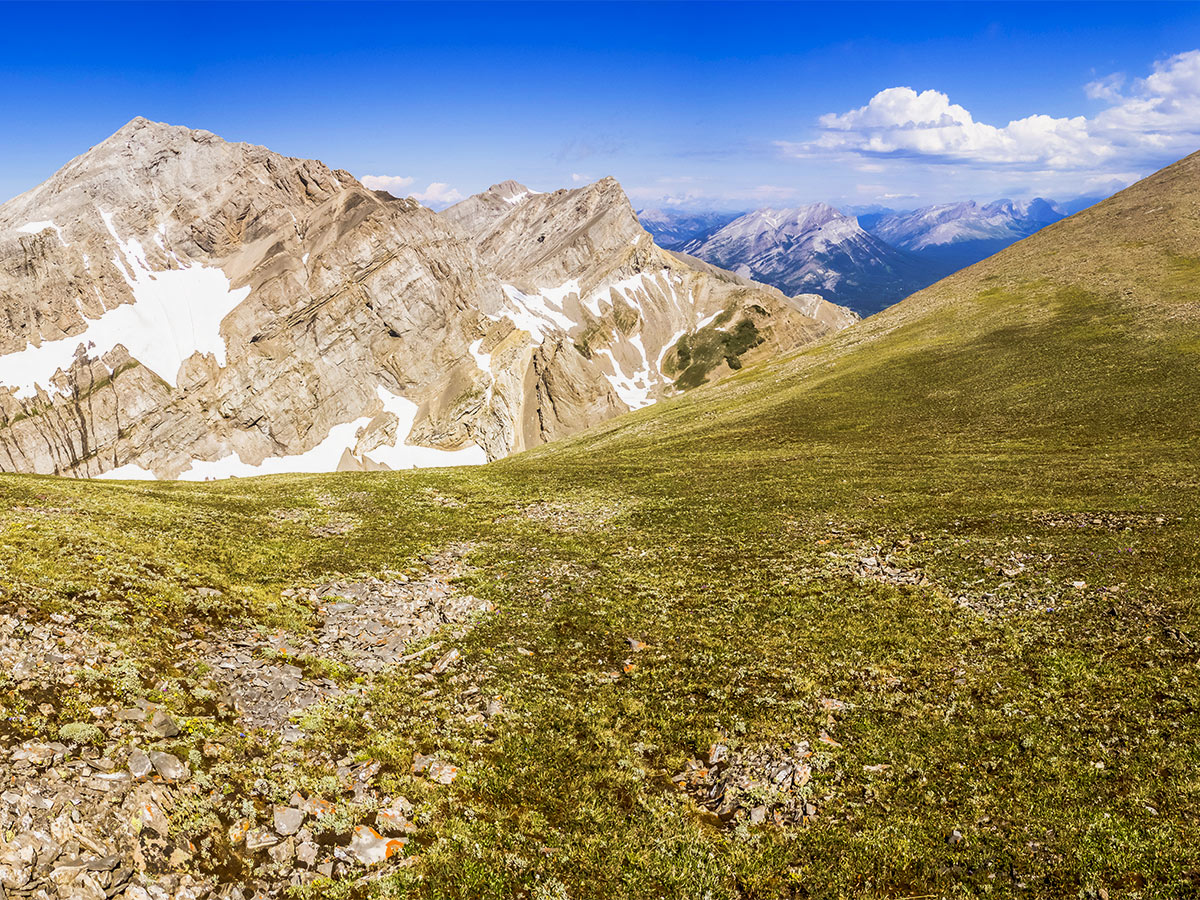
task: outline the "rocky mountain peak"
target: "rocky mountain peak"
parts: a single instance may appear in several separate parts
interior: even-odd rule
[[[933,280],[921,264],[865,231],[854,216],[847,216],[829,203],[819,202],[797,207],[760,209],[741,216],[704,238],[691,241],[682,248],[685,252],[753,279],[773,285],[788,295],[817,294],[828,299],[834,296],[864,315],[874,312]]]
[[[528,187],[514,180],[510,179],[491,186],[486,193],[494,194],[500,198],[512,202],[516,202],[528,195],[531,191]]]
[[[854,321],[849,313],[822,301],[795,304],[768,288],[675,258],[653,244],[615,178],[544,194],[507,180],[440,213],[366,189],[347,173],[192,129],[136,119],[26,194],[0,206],[0,317],[11,326],[0,334],[0,471],[177,478],[482,462],[571,433],[677,391],[672,349],[685,336],[706,328],[718,350],[726,340],[722,329],[745,321],[757,340],[691,366],[688,386],[725,373],[726,360],[788,350]]]

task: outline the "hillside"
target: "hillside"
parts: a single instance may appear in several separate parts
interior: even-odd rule
[[[1200,543],[1195,398],[1200,391],[1200,153],[820,343],[555,443],[480,468],[236,480],[212,485],[103,483],[3,476],[3,658],[14,662],[4,688],[10,808],[3,826],[29,846],[18,884],[112,885],[118,876],[173,885],[242,882],[267,894],[313,897],[1086,897],[1180,898],[1200,891]],[[46,863],[48,824],[74,795],[83,821],[55,832],[119,858],[107,871]],[[158,779],[102,777],[156,765]]]

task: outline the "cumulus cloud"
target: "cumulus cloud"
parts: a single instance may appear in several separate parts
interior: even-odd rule
[[[823,115],[819,121],[823,133],[815,142],[805,145],[782,145],[784,150],[793,154],[820,151],[849,151],[877,156],[908,155],[978,163],[1035,163],[1056,167],[1092,164],[1112,156],[1112,148],[1091,138],[1086,117],[1058,118],[1034,114],[1000,127],[976,121],[963,106],[951,103],[948,95],[932,89],[919,93],[910,87],[893,87],[877,93],[866,106],[845,113]]]
[[[406,176],[382,175],[367,175],[360,178],[361,183],[370,190],[385,190],[397,197],[410,197],[427,206],[437,209],[450,205],[462,199],[464,195],[456,189],[445,183],[432,181],[424,191],[412,191],[408,189],[415,183],[415,178]]]
[[[776,142],[783,154],[802,157],[823,154],[850,153],[868,157],[909,157],[941,162],[1042,171],[1066,171],[1164,161],[1196,150],[1200,143],[1200,50],[1192,50],[1155,63],[1150,76],[1130,82],[1120,73],[1086,84],[1085,95],[1108,105],[1094,116],[1054,117],[1036,113],[998,126],[976,120],[970,112],[940,91],[895,87],[878,92],[865,106],[842,113],[830,113],[818,119],[821,132],[816,140],[802,143]]]
[[[1122,81],[1094,82],[1088,87],[1098,92],[1113,105],[1098,114],[1094,120],[1095,130],[1116,140],[1124,139],[1145,143],[1153,147],[1189,146],[1194,150],[1200,131],[1200,50],[1192,50],[1155,64],[1153,73],[1146,78],[1136,81],[1128,91],[1122,90]]]
[[[593,179],[588,175],[580,173],[572,173],[571,176],[572,182],[579,183],[591,182]]]
[[[370,190],[384,190],[396,196],[404,196],[406,188],[413,184],[415,179],[411,177],[386,175],[366,175],[360,179],[362,184]]]
[[[436,208],[447,206],[463,199],[464,195],[456,189],[445,183],[433,182],[423,191],[410,193],[410,196],[424,205]]]

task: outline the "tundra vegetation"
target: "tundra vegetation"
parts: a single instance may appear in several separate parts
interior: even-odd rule
[[[120,662],[54,686],[52,705],[4,681],[6,743],[63,736],[96,705],[146,698],[167,708],[182,727],[162,745],[194,768],[197,788],[171,827],[204,851],[179,864],[201,872],[233,865],[227,832],[238,818],[269,824],[269,808],[298,793],[334,804],[315,837],[346,845],[376,796],[405,797],[414,829],[402,852],[374,866],[349,865],[292,891],[298,897],[540,898],[783,897],[1186,897],[1200,891],[1200,533],[1197,529],[1200,355],[1195,222],[1179,214],[1197,165],[1191,158],[1141,185],[822,343],[605,424],[580,436],[480,468],[235,480],[209,484],[93,483],[30,477],[0,478],[0,577],[5,611],[33,622],[64,616],[120,649]],[[238,721],[190,650],[195,638],[239,629],[304,638],[316,625],[306,588],[337,580],[424,578],[428,559],[451,546],[466,554],[453,588],[493,607],[429,636],[438,648],[364,678],[338,659],[305,659],[302,670],[354,688],[306,709],[291,742]],[[348,772],[366,766],[371,784],[356,789]],[[451,774],[431,778],[431,756]]]

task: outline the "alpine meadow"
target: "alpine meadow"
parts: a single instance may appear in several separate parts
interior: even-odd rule
[[[1045,898],[1179,900],[1200,895],[1200,153],[1183,157],[1070,215],[1029,175],[1028,200],[949,203],[930,192],[904,210],[861,214],[806,195],[820,211],[689,200],[674,219],[635,176],[575,178],[572,188],[537,190],[510,179],[465,197],[402,196],[404,184],[138,117],[0,209],[0,899],[695,900]],[[736,16],[729,4],[566,4],[565,14]],[[368,6],[417,14],[541,14],[520,4]],[[815,166],[842,145],[827,137],[787,164]],[[912,167],[920,149],[861,158]],[[778,18],[793,5],[769,4],[747,14]],[[339,7],[275,3],[289,13]]]

